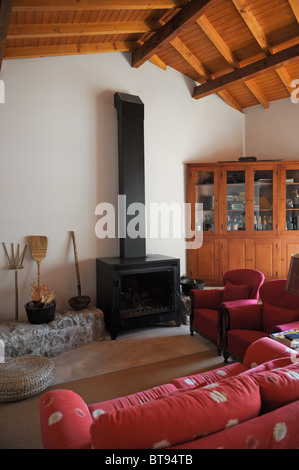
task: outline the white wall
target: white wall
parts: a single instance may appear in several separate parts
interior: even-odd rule
[[[271,102],[269,109],[265,109],[260,106],[251,107],[245,110],[245,156],[255,156],[259,159],[272,159],[295,160],[299,160],[298,132],[299,116],[299,103],[293,103],[290,98]]]
[[[96,215],[95,208],[101,202],[117,203],[118,183],[117,142],[117,123],[113,97],[117,91],[140,96],[145,106],[145,132],[146,202],[178,202],[183,205],[185,195],[183,162],[236,159],[243,154],[243,137],[244,115],[230,108],[215,95],[196,102],[191,97],[194,83],[169,68],[166,72],[148,63],[136,70],[131,68],[129,54],[110,54],[4,61],[1,76],[5,84],[5,104],[0,104],[0,203],[1,241],[10,249],[10,243],[25,245],[28,235],[47,235],[49,244],[46,258],[41,265],[41,280],[56,292],[59,312],[66,308],[68,299],[77,294],[73,249],[69,232],[73,229],[76,234],[81,276],[82,294],[90,295],[94,304],[96,295],[95,258],[119,255],[118,239],[98,239],[95,234]],[[0,251],[0,320],[14,320],[15,303],[14,272],[8,269],[2,245]],[[19,270],[19,318],[27,319],[22,305],[29,300],[30,284],[37,279],[37,267],[30,254],[28,247],[23,270]],[[155,239],[147,241],[147,251],[181,258],[181,271],[185,273],[185,248],[183,239]]]

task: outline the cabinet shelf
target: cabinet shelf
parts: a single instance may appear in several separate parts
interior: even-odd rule
[[[255,207],[254,210],[255,212],[259,211],[257,212],[272,212],[273,209],[272,208],[268,209],[261,208]]]

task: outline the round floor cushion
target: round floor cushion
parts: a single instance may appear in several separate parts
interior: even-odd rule
[[[30,355],[26,356],[22,356],[10,359],[0,364],[0,402],[11,402],[25,399],[35,395],[47,388],[52,383],[55,372],[55,368],[54,363],[48,358],[43,356]]]

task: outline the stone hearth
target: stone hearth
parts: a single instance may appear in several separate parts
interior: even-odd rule
[[[34,325],[26,321],[20,322],[0,322],[0,340],[4,341],[5,349],[5,359],[31,354],[44,355],[50,357],[54,357],[77,347],[96,341],[102,340],[105,326],[103,311],[92,306],[91,308],[79,311],[68,311],[61,314],[56,312],[55,319],[51,322],[46,324]]]

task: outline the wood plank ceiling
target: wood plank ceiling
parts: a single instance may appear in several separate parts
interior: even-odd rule
[[[248,107],[259,105],[268,108],[271,101],[288,97],[296,89],[293,80],[299,79],[299,0],[0,0],[0,69],[3,60],[124,51],[132,51],[132,67],[140,67],[148,60],[163,69],[171,67],[195,81],[193,98],[198,100],[215,92],[231,106],[240,111]]]

